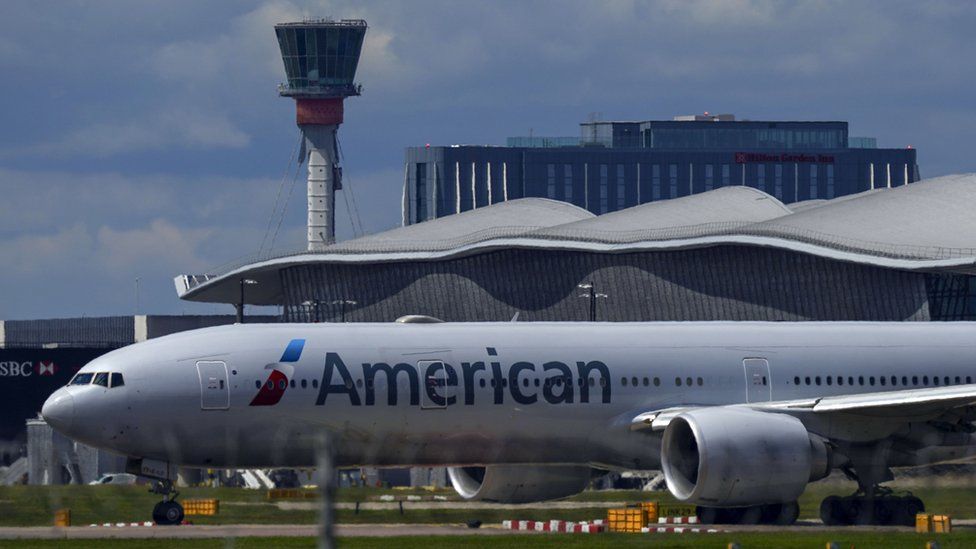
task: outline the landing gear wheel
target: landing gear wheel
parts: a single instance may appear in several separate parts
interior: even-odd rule
[[[761,524],[763,517],[763,506],[751,506],[749,507],[742,508],[741,513],[737,522],[739,524],[752,525]]]
[[[162,501],[155,505],[152,513],[154,522],[159,525],[178,525],[183,521],[184,515],[184,510],[178,502],[174,501]]]
[[[791,525],[795,523],[799,515],[799,506],[797,502],[791,502],[779,505],[779,513],[771,518],[768,522],[764,520],[764,523],[768,524],[783,525]]]
[[[696,513],[700,523],[708,525],[717,524],[718,522],[719,509],[712,507],[697,506]]]
[[[900,501],[891,516],[890,524],[894,525],[911,526],[915,525],[916,515],[925,511],[924,503],[918,498],[914,496],[908,496],[903,498],[898,498]]]
[[[848,524],[844,513],[841,506],[842,502],[842,498],[835,496],[829,496],[822,501],[820,508],[820,517],[824,525],[831,526]]]
[[[825,525],[831,526],[838,525],[875,525],[886,526],[891,525],[912,526],[918,513],[924,512],[924,503],[915,496],[897,496],[886,494],[879,496],[855,495],[844,497],[831,496],[823,500],[820,510],[821,518]]]

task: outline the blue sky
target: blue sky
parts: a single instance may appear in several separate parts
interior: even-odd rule
[[[277,97],[276,84],[284,78],[272,25],[306,16],[367,19],[370,27],[358,76],[365,93],[346,102],[346,121],[339,134],[345,157],[346,186],[355,193],[363,228],[372,233],[398,225],[404,147],[425,144],[502,144],[508,135],[577,135],[579,123],[595,112],[605,119],[666,119],[677,113],[728,112],[751,119],[848,120],[852,135],[877,136],[881,147],[916,146],[923,177],[974,171],[976,55],[976,4],[965,2],[861,2],[669,1],[317,2],[82,1],[40,2],[6,0],[0,10],[0,319],[131,314],[135,309],[135,279],[140,278],[140,312],[163,314],[231,312],[231,307],[179,302],[172,284],[174,274],[200,272],[257,251],[269,225],[276,193],[298,137],[292,101]],[[283,215],[276,250],[297,249],[304,242],[304,190],[301,178]],[[353,236],[352,222],[340,195],[336,226],[340,239]]]

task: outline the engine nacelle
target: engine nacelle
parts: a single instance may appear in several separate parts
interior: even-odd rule
[[[789,415],[763,412],[742,408],[717,407],[694,410],[680,414],[670,421],[663,435],[661,462],[669,490],[678,500],[706,506],[727,507],[793,502],[798,498],[809,482],[825,477],[831,470],[830,451],[823,440],[809,433],[799,420]]]
[[[573,465],[490,465],[483,467],[448,467],[448,474],[456,492],[464,499],[505,503],[524,503],[550,500],[574,495],[583,491],[592,479],[590,467]]]

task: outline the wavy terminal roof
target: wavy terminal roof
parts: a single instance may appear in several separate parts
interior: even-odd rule
[[[935,178],[892,189],[880,189],[824,201],[806,201],[793,210],[762,191],[746,186],[728,187],[676,199],[654,202],[599,216],[565,202],[539,198],[518,199],[338,243],[319,253],[300,252],[255,259],[203,275],[181,275],[174,279],[181,299],[231,303],[236,301],[238,279],[242,277],[259,280],[248,303],[269,304],[280,303],[279,269],[293,265],[325,263],[368,263],[402,261],[438,261],[503,248],[529,248],[621,253],[646,250],[669,250],[734,244],[774,247],[840,260],[897,269],[976,273],[976,221],[970,213],[976,208],[976,173]]]

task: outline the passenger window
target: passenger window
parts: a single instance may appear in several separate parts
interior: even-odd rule
[[[595,385],[595,378],[592,378],[592,377],[588,379],[588,384],[590,387],[594,387]],[[538,381],[537,379],[536,386],[538,386]]]
[[[635,377],[634,376],[631,380],[631,382],[634,387],[638,386],[638,379]]]
[[[826,378],[826,382],[828,386],[832,385],[832,376],[827,376]]]
[[[79,373],[70,381],[69,385],[87,385],[91,383],[94,374],[90,373]]]
[[[805,376],[805,383],[806,385],[810,385],[811,383],[811,379],[808,375],[806,378]]]
[[[843,386],[844,384],[844,380],[843,376],[838,376],[837,381],[837,383],[839,386]]]
[[[849,376],[848,379],[848,384],[849,386],[853,386],[854,384],[854,380],[853,376]]]
[[[886,385],[886,378],[883,376],[882,375],[879,379],[881,385],[884,386]]]
[[[95,374],[93,384],[102,386],[108,388],[109,376],[107,372],[99,372]]]
[[[623,377],[621,379],[621,385],[623,386],[627,386],[627,378]]]
[[[918,376],[913,376],[912,379],[912,384],[915,386],[917,386],[919,382],[918,381]]]
[[[313,379],[312,382],[312,387],[317,389],[319,384],[317,379]]]
[[[864,378],[863,376],[859,376],[858,378],[858,382],[859,386],[863,386],[864,384]]]
[[[908,380],[907,376],[902,376],[902,384],[903,386],[907,386],[908,384]]]
[[[691,377],[687,377],[686,380],[686,385],[688,386],[692,386],[692,379]]]
[[[645,377],[644,377],[642,381],[643,381],[643,386],[648,387],[650,383],[650,382],[649,378]]]
[[[260,380],[255,380],[255,386],[258,390],[259,389],[261,388],[261,384]]]
[[[923,381],[923,385],[927,386],[929,384],[928,377],[929,376],[923,376],[922,381]]]
[[[939,384],[939,379],[937,376],[933,376],[932,381],[933,381],[933,385],[938,386]]]
[[[654,385],[656,386],[660,386],[660,381],[659,377],[655,377],[654,380]]]
[[[290,386],[291,388],[295,388],[296,386],[296,382],[293,378],[291,381],[290,379]]]
[[[607,383],[607,379],[601,377],[600,382],[600,386],[602,387],[606,387]]]
[[[967,384],[971,384],[972,383],[972,379],[971,376],[967,376],[966,378],[966,382]]]
[[[524,378],[523,381],[523,385],[524,387],[528,387],[530,383],[530,381],[528,378]],[[582,377],[580,380],[580,384],[582,387],[583,382]]]
[[[302,379],[300,383],[302,389],[307,388],[307,380],[303,379]],[[484,384],[484,380],[482,380],[482,387]]]
[[[675,385],[677,386],[681,386],[682,382],[680,377],[676,377],[675,380]]]
[[[534,381],[535,388],[540,386],[540,381],[537,377]],[[590,381],[590,385],[592,386],[594,381],[591,377]]]
[[[872,376],[869,378],[869,382],[871,386],[874,386],[875,384],[875,380],[874,376]]]
[[[944,384],[946,385],[950,385],[951,384],[949,376],[945,376],[944,380]]]
[[[820,386],[822,381],[820,376],[816,376],[815,379],[815,384],[818,386]]]
[[[357,388],[362,388],[363,384],[363,383],[362,379],[358,379],[357,378],[356,383]]]
[[[797,376],[795,376],[794,379],[794,385],[800,385],[800,378]]]
[[[703,378],[699,377],[698,377],[696,381],[698,386],[703,386]],[[764,379],[765,381],[765,376]]]
[[[957,384],[961,384],[961,380],[960,376],[956,376],[955,379],[955,383]]]
[[[122,374],[117,372],[111,374],[111,387],[119,387],[124,385],[124,382]]]

